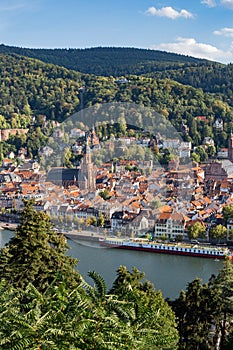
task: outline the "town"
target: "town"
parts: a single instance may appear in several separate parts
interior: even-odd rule
[[[192,147],[191,143],[178,138],[165,139],[160,135],[152,136],[145,133],[116,137],[112,135],[101,143],[94,127],[87,131],[74,126],[69,132],[69,137],[72,141],[70,150],[80,161],[71,167],[59,165],[45,168],[46,160],[57,158],[54,149],[48,145],[41,149],[41,162],[27,156],[27,149],[20,149],[18,156],[9,151],[7,158],[3,159],[0,175],[1,190],[0,201],[0,220],[4,223],[18,223],[20,212],[24,206],[23,199],[35,199],[35,209],[46,211],[57,229],[79,232],[85,230],[111,236],[134,237],[152,236],[157,239],[174,241],[193,240],[204,242],[232,244],[233,235],[233,134],[229,134],[228,149],[220,149],[217,156],[199,164],[191,158]],[[57,145],[61,144],[64,133],[57,123],[52,135]],[[165,156],[176,155],[168,158],[166,166],[155,162],[155,153]],[[206,137],[203,141],[203,149],[214,145],[213,139]],[[14,130],[6,131],[2,130],[1,137],[6,140]],[[128,150],[136,148],[136,154],[131,155],[131,159],[124,157]],[[99,155],[104,148],[105,158]],[[221,128],[221,121],[216,121]],[[110,158],[110,154],[115,156]]]

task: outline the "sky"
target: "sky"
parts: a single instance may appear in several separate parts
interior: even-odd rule
[[[0,0],[0,44],[34,48],[81,48],[101,46],[132,47],[163,50],[226,63],[233,62],[233,0],[163,0],[159,1],[151,0]]]

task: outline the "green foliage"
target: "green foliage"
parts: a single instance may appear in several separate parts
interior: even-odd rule
[[[165,70],[180,67],[181,63],[201,62],[205,63],[207,61],[182,55],[160,51],[130,48],[101,47],[84,49],[32,49],[6,46],[4,45],[0,45],[0,52],[10,54],[17,54],[39,59],[47,63],[51,63],[59,65],[66,68],[76,70],[85,73],[108,76],[120,76],[126,74],[141,74],[157,70]]]
[[[97,222],[98,226],[99,226],[103,227],[105,223],[105,216],[101,213],[100,212]]]
[[[38,289],[43,291],[52,283],[60,283],[60,281],[66,281],[71,285],[78,283],[80,277],[75,268],[77,260],[65,255],[68,248],[65,236],[54,231],[49,216],[43,212],[37,212],[33,207],[33,203],[30,201],[25,202],[25,207],[21,215],[21,223],[15,231],[15,235],[5,247],[0,250],[0,274],[11,286],[24,288],[30,283]]]
[[[0,58],[1,81],[0,86],[0,127],[5,128],[14,127],[30,129],[27,137],[15,137],[2,145],[4,155],[10,147],[15,147],[16,150],[26,146],[30,155],[36,157],[39,149],[45,145],[52,130],[52,126],[48,123],[48,119],[54,119],[62,121],[80,110],[80,87],[85,86],[83,94],[83,108],[97,104],[96,113],[93,109],[92,123],[97,123],[101,117],[98,113],[98,104],[109,102],[129,102],[149,107],[154,111],[165,115],[165,119],[173,124],[179,132],[182,122],[189,127],[189,135],[185,136],[195,145],[199,145],[205,136],[214,137],[217,147],[226,146],[227,133],[233,120],[233,109],[228,105],[229,100],[223,101],[221,96],[204,92],[200,89],[193,88],[168,79],[154,79],[141,76],[129,75],[127,84],[120,84],[111,76],[107,77],[82,74],[36,60],[16,55],[7,56],[2,54]],[[128,121],[124,113],[119,111],[115,124],[106,122],[112,120],[111,113],[105,113],[105,122],[97,127],[97,133],[103,141],[112,134],[119,136],[127,134],[135,135],[135,128],[131,125],[137,125],[140,130],[147,124],[154,125],[154,115],[146,115],[138,110],[130,112],[131,126],[127,125]],[[137,154],[140,159],[144,159],[148,154],[143,148],[126,149],[128,155]],[[195,151],[199,155],[201,162],[214,154],[215,149],[209,148],[206,152],[200,148]],[[220,132],[214,131],[213,124],[215,117],[224,119],[224,130]],[[173,156],[165,154],[161,160],[166,165]],[[206,115],[207,122],[196,119],[197,115]],[[73,158],[68,153],[66,161],[70,167]],[[80,114],[79,123],[85,122]],[[44,116],[48,117],[45,124]],[[160,125],[160,128],[165,128],[165,125]],[[146,123],[145,118],[149,119]]]
[[[179,334],[179,350],[189,350],[198,349],[202,350],[223,349],[229,349],[232,344],[232,338],[233,328],[232,324],[233,308],[232,299],[233,301],[233,262],[226,258],[223,268],[219,273],[217,277],[212,276],[207,284],[202,284],[200,279],[196,279],[188,284],[186,291],[181,291],[180,296],[175,300],[170,303],[177,318]]]
[[[215,239],[217,239],[217,241],[221,241],[219,240],[226,238],[227,232],[227,228],[224,226],[220,224],[211,229],[211,237]]]
[[[201,223],[197,221],[197,222],[194,223],[194,225],[188,227],[188,235],[189,239],[195,239],[199,237],[200,238],[204,238],[205,236],[206,229]]]
[[[189,283],[186,292],[182,291],[177,299],[171,303],[173,309],[177,317],[180,340],[179,345],[179,350],[210,349],[212,344],[209,335],[213,319],[213,314],[215,306],[212,296],[211,289],[209,289],[207,285],[202,285],[200,279],[196,279]]]
[[[124,300],[130,302],[135,310],[136,318],[131,327],[133,328],[134,338],[139,340],[142,336],[142,342],[139,348],[142,349],[176,349],[177,337],[177,332],[175,327],[174,316],[170,308],[163,298],[161,292],[155,290],[152,284],[149,281],[141,282],[145,275],[134,268],[132,272],[127,271],[126,267],[121,266],[117,272],[117,277],[110,291],[110,294],[114,294],[118,296],[120,300]]]
[[[228,206],[224,206],[222,211],[223,217],[225,221],[225,223],[226,223],[228,219],[233,218],[233,205],[226,205]]]
[[[201,160],[202,162],[207,160],[208,159],[208,155],[204,149],[202,148],[204,147],[199,146],[195,149],[195,153],[199,155],[200,158],[200,162]]]
[[[105,200],[107,200],[111,197],[110,194],[109,190],[105,189],[101,191],[100,190],[99,196],[103,198]]]
[[[32,122],[31,118],[32,114],[41,115],[45,115],[51,119],[62,120],[76,111],[80,103],[78,90],[82,83],[81,77],[80,73],[69,71],[67,69],[43,63],[36,60],[13,55],[9,56],[0,54],[1,87],[0,96],[0,113],[5,117],[0,119],[3,127],[26,127]]]
[[[147,293],[136,295],[137,305],[130,301],[121,299],[116,295],[107,293],[104,280],[95,272],[88,273],[94,282],[94,287],[84,281],[71,289],[63,282],[58,285],[50,285],[43,293],[30,284],[24,289],[9,287],[3,280],[0,285],[0,346],[3,350],[13,349],[24,350],[39,349],[43,350],[52,349],[69,350],[73,349],[108,350],[124,349],[128,350],[161,349],[176,349],[175,339],[177,339],[174,320],[171,316],[171,310],[161,297],[161,293],[148,294],[152,287],[147,287]],[[152,314],[157,324],[156,329],[152,328],[152,324],[150,320]],[[144,313],[145,319],[138,319],[140,313]],[[143,312],[146,305],[147,311]],[[137,308],[141,303],[140,310]]]

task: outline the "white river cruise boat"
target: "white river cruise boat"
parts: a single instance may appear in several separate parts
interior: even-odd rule
[[[175,243],[163,243],[152,241],[148,241],[147,239],[131,238],[133,239],[110,238],[106,238],[99,241],[102,246],[120,249],[134,250],[150,252],[159,253],[179,255],[197,257],[210,258],[219,259],[223,259],[226,257],[233,258],[233,251],[226,247],[222,247],[207,245],[206,246],[197,244]]]

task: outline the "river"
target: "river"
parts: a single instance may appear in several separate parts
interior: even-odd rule
[[[113,249],[100,247],[97,243],[81,242],[69,239],[68,244],[70,248],[68,254],[78,259],[79,261],[77,268],[86,280],[90,282],[87,273],[94,270],[100,274],[105,280],[108,287],[110,287],[116,276],[116,270],[120,265],[124,265],[130,270],[134,267],[146,273],[146,279],[150,280],[155,285],[156,289],[160,289],[164,297],[168,297],[172,299],[178,296],[181,289],[186,289],[188,283],[197,277],[201,278],[203,282],[207,282],[210,276],[218,273],[222,266],[222,262],[211,259],[170,255],[137,251],[132,251]],[[12,237],[13,233],[6,230],[0,230],[0,247],[3,247],[6,242]]]

